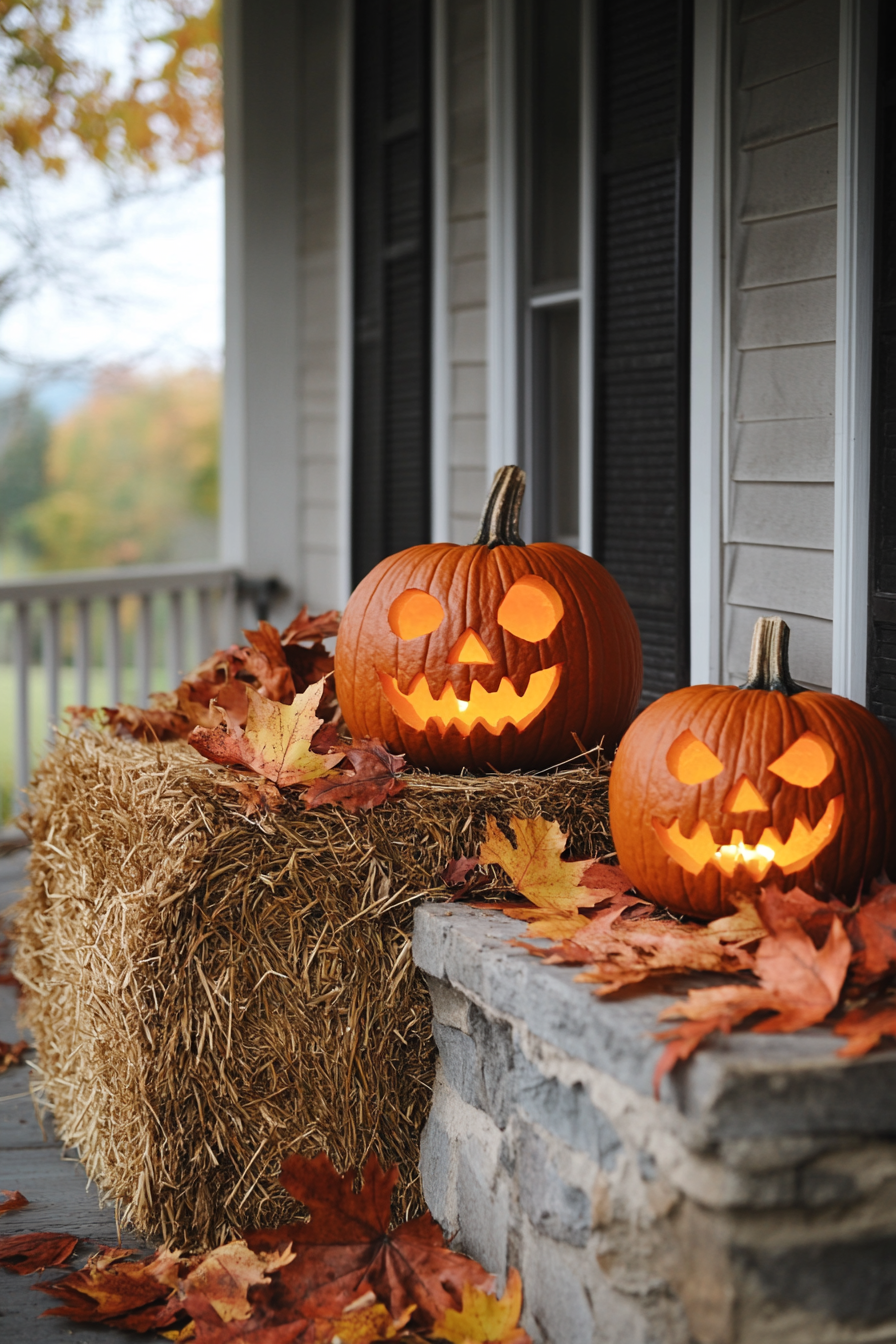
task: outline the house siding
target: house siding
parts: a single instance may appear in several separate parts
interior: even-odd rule
[[[730,348],[728,427],[729,467],[724,579],[725,587],[723,681],[745,680],[753,623],[760,614],[782,615],[790,624],[793,673],[804,684],[827,688],[831,685],[832,635],[837,126],[839,5],[836,0],[805,0],[795,4],[743,0],[732,31],[732,168],[729,308]]]
[[[487,0],[446,0],[448,131],[448,219],[449,397],[448,472],[450,541],[468,543],[475,533],[486,489],[487,421],[487,47]]]

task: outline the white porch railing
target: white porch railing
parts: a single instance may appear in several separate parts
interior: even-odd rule
[[[27,576],[0,582],[0,637],[7,647],[0,651],[0,662],[12,669],[12,715],[14,774],[13,811],[17,809],[31,770],[34,733],[31,710],[32,670],[42,668],[46,731],[39,738],[50,738],[60,716],[60,691],[63,668],[77,704],[90,704],[91,674],[101,667],[107,705],[120,701],[125,673],[136,703],[147,704],[155,670],[164,667],[165,685],[174,688],[186,670],[215,649],[238,639],[242,602],[252,603],[255,615],[266,615],[266,596],[277,590],[273,582],[243,583],[237,570],[216,564],[164,565]],[[104,636],[98,640],[100,617]]]

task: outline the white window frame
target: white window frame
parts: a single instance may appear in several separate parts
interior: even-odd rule
[[[841,0],[839,63],[835,405],[835,454],[832,690],[864,705],[867,695],[867,653],[868,627],[874,228],[874,202],[878,9],[876,0]]]

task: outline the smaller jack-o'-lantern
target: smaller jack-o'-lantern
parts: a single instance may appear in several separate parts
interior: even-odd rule
[[[415,546],[383,560],[355,589],[342,616],[335,657],[336,690],[346,722],[356,735],[378,735],[415,765],[451,772],[467,769],[532,769],[552,765],[579,754],[580,745],[615,744],[630,721],[638,701],[642,673],[640,640],[634,616],[617,583],[598,562],[570,547],[552,543],[523,544],[517,527],[526,474],[510,465],[497,472],[476,539],[471,545],[437,544]]]
[[[680,913],[713,919],[734,909],[733,895],[773,881],[786,889],[797,884],[821,898],[835,894],[850,898],[884,869],[896,876],[896,746],[880,721],[860,705],[836,695],[805,690],[792,681],[787,664],[788,628],[783,621],[760,618],[755,627],[748,680],[744,687],[695,686],[667,694],[646,709],[625,734],[613,764],[609,790],[611,828],[620,864],[643,894]]]

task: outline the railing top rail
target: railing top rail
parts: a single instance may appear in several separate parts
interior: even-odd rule
[[[238,582],[240,572],[232,566],[209,562],[190,564],[159,564],[17,576],[13,579],[0,581],[0,603],[15,603],[51,600],[61,601],[105,597],[139,595],[173,591],[181,588],[218,587]]]

